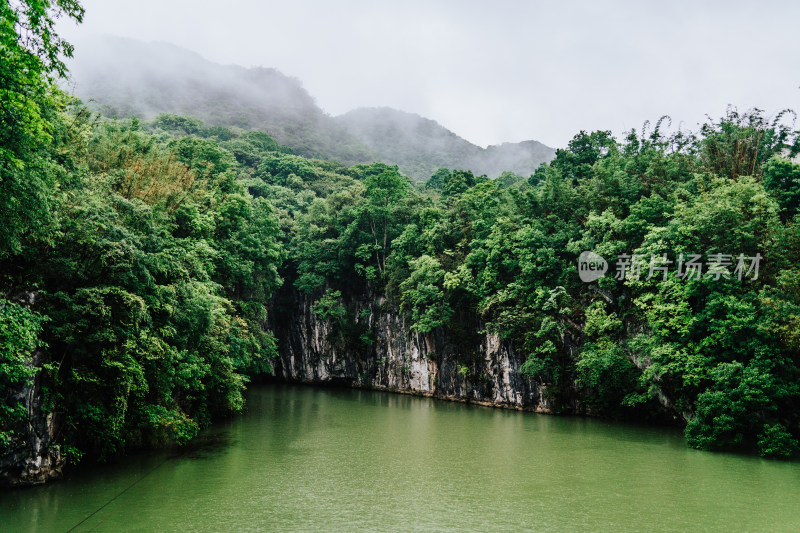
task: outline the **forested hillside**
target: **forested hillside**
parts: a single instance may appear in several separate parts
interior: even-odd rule
[[[43,411],[51,414],[54,442],[71,457],[108,458],[135,447],[188,441],[215,417],[243,409],[242,391],[249,378],[268,373],[276,345],[266,315],[296,290],[314,299],[313,313],[333,322],[344,354],[374,341],[369,322],[349,306],[355,296],[407,314],[416,333],[447,332],[453,339],[469,339],[476,326],[499,334],[528,358],[521,372],[545,386],[556,410],[578,404],[580,413],[635,419],[672,418],[685,425],[688,444],[701,449],[740,449],[783,458],[797,454],[800,435],[800,268],[800,165],[790,160],[800,152],[800,139],[784,114],[770,120],[760,111],[730,112],[695,133],[665,133],[662,125],[615,140],[609,132],[580,133],[551,161],[526,178],[491,180],[459,168],[437,170],[424,185],[416,185],[395,166],[380,163],[349,166],[293,154],[265,133],[206,125],[192,118],[161,114],[151,121],[104,119],[56,88],[54,78],[65,70],[56,53],[67,51],[32,6],[28,12],[2,7],[4,17],[23,17],[40,39],[29,49],[4,25],[1,36],[6,60],[0,66],[0,337],[0,445],[7,454],[25,445],[28,411],[21,392],[36,379],[43,389]],[[578,274],[578,257],[587,250],[608,259],[610,272],[595,282],[582,282]],[[659,258],[664,269],[637,269],[635,259],[617,272],[617,259]],[[702,270],[694,277],[678,267],[696,253]],[[481,379],[467,351],[462,365],[465,379]],[[66,13],[80,19],[81,10],[73,6]]]
[[[800,246],[797,222],[800,165],[787,159],[799,151],[797,132],[754,111],[740,114],[732,109],[724,118],[707,124],[696,134],[663,134],[660,121],[653,131],[631,133],[620,143],[609,132],[579,133],[555,159],[524,182],[510,186],[462,171],[439,170],[419,192],[393,168],[376,169],[322,199],[315,178],[287,181],[288,171],[270,170],[271,182],[264,193],[277,206],[276,197],[315,198],[309,203],[281,209],[289,253],[284,268],[285,281],[318,298],[318,312],[339,321],[352,349],[371,340],[368,323],[348,311],[347,302],[353,294],[383,295],[411,317],[413,331],[430,334],[439,328],[468,342],[476,324],[501,335],[529,357],[521,371],[546,386],[552,402],[563,409],[578,402],[586,412],[619,417],[650,418],[668,414],[685,425],[689,445],[705,449],[757,449],[764,455],[788,456],[797,451],[798,352],[797,325],[800,274],[794,262]],[[585,250],[609,259],[610,274],[590,283],[580,281],[577,260]],[[462,372],[468,379],[480,379],[478,361],[466,350]],[[699,262],[699,270],[688,271],[690,261]]]
[[[66,86],[93,109],[107,116],[123,118],[134,116],[149,121],[162,112],[190,116],[212,125],[241,130],[258,130],[266,132],[299,155],[337,161],[346,164],[370,163],[374,161],[397,164],[406,175],[423,181],[439,168],[459,167],[494,178],[506,171],[526,176],[554,156],[553,150],[535,141],[502,144],[485,149],[472,144],[432,120],[391,109],[360,109],[335,118],[324,113],[298,80],[288,77],[274,69],[237,67],[214,64],[189,51],[163,43],[145,43],[124,39],[105,38],[85,43],[78,58],[71,62],[71,80]]]
[[[528,141],[520,143],[510,143],[482,148],[469,142],[430,119],[388,108],[361,108],[339,116],[334,119],[367,147],[379,155],[383,161],[398,164],[401,171],[412,178],[425,180],[440,168],[458,168],[467,169],[478,175],[485,174],[491,178],[496,178],[504,172],[527,177],[542,163],[551,161],[555,151],[536,141]]]
[[[123,118],[135,116],[143,120],[151,120],[161,112],[192,116],[213,125],[246,130],[258,130],[266,132],[301,155],[336,160],[349,164],[371,161],[378,157],[322,111],[298,80],[288,77],[274,69],[218,65],[184,49],[164,43],[146,43],[120,38],[105,38],[87,42],[81,50],[80,60],[71,61],[70,82],[64,85],[94,110],[106,116]]]

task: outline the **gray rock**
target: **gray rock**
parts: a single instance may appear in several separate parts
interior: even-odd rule
[[[546,397],[544,386],[517,372],[527,357],[516,352],[511,344],[492,334],[476,335],[474,344],[468,346],[453,342],[441,329],[425,334],[412,332],[405,318],[395,310],[384,309],[383,300],[359,302],[347,308],[375,333],[374,343],[345,348],[337,344],[334,324],[327,320],[320,320],[311,310],[312,300],[296,292],[289,314],[271,324],[279,342],[279,357],[273,364],[275,377],[283,381],[346,386],[415,394],[492,406],[548,413],[553,409]]]
[[[45,409],[40,372],[33,381],[10,393],[8,398],[4,399],[4,403],[22,401],[27,413],[26,419],[15,428],[15,434],[8,447],[0,451],[0,486],[12,486],[41,484],[61,476],[65,460],[58,445],[54,443],[57,426],[56,416]],[[30,362],[31,366],[40,366],[45,356],[44,352],[38,351],[33,354]]]

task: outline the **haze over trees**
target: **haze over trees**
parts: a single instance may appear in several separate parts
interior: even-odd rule
[[[433,121],[392,109],[361,109],[336,117],[325,115],[298,80],[286,76],[274,69],[221,66],[205,60],[196,54],[166,43],[144,43],[127,39],[105,38],[82,47],[80,58],[71,62],[71,81],[67,86],[93,109],[106,115],[123,118],[133,115],[148,121],[161,113],[190,115],[211,125],[264,131],[299,155],[338,161],[344,164],[370,163],[376,160],[398,165],[403,173],[418,180],[425,180],[439,168],[462,168],[494,178],[505,170],[527,177],[539,164],[553,158],[553,150],[535,141],[502,144],[485,149],[470,143]]]
[[[528,176],[542,163],[551,160],[555,152],[550,148],[536,141],[527,141],[519,143],[505,143],[484,148],[471,144],[432,120],[389,108],[362,108],[335,117],[335,121],[356,137],[359,141],[379,155],[383,161],[397,164],[402,172],[415,179],[427,179],[440,168],[458,168],[467,169],[479,175],[484,174],[494,179],[504,172],[511,172],[521,176]]]
[[[1,6],[3,20],[28,22],[0,27],[5,60],[0,65],[0,203],[0,445],[14,448],[26,415],[17,392],[38,373],[47,390],[47,408],[62,421],[58,441],[72,457],[107,458],[139,446],[186,443],[215,417],[243,409],[242,390],[249,379],[269,372],[276,341],[266,328],[268,309],[301,293],[313,298],[315,313],[332,322],[345,352],[364,349],[373,339],[369,320],[352,312],[354,299],[374,298],[409,315],[413,330],[424,334],[439,331],[466,341],[480,329],[496,332],[528,357],[522,373],[545,387],[556,410],[631,419],[672,420],[684,425],[689,445],[704,449],[741,449],[779,458],[797,455],[800,432],[800,272],[795,261],[800,253],[800,165],[791,160],[800,152],[800,141],[786,114],[770,119],[762,111],[730,112],[695,133],[665,133],[664,122],[617,140],[608,131],[581,132],[549,162],[523,178],[511,172],[494,181],[463,168],[438,168],[423,185],[412,182],[395,164],[347,164],[295,154],[267,134],[165,113],[148,120],[103,118],[56,88],[54,78],[64,71],[58,56],[69,48],[49,33],[51,16],[58,11],[79,20],[83,10],[66,0],[53,9],[35,1]],[[576,259],[586,249],[610,259],[623,254],[650,256],[737,254],[763,257],[757,278],[737,279],[733,264],[686,279],[673,269],[663,276],[617,279],[609,275],[590,285],[577,278]],[[482,379],[474,354],[463,351],[464,379]],[[35,37],[25,42],[17,32],[23,26]]]

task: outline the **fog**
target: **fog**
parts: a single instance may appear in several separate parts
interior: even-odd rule
[[[800,32],[796,31],[800,2],[704,2],[641,3],[637,2],[517,2],[416,1],[392,2],[342,1],[333,3],[230,0],[224,3],[201,0],[82,0],[86,13],[84,24],[60,23],[60,32],[76,44],[76,63],[80,62],[90,37],[102,34],[174,43],[216,63],[275,68],[299,80],[324,111],[335,116],[363,106],[391,107],[433,119],[469,141],[482,146],[533,139],[559,148],[580,130],[611,129],[616,135],[666,114],[673,118],[673,127],[693,128],[709,114],[720,117],[730,103],[742,109],[758,106],[773,115],[783,108],[800,108]]]

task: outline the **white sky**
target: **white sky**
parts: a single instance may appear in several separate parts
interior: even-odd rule
[[[679,1],[663,2],[423,1],[419,0],[314,2],[306,0],[259,1],[251,0],[82,0],[87,13],[83,25],[61,24],[60,33],[77,44],[76,61],[80,60],[80,38],[103,34],[174,43],[218,63],[273,67],[300,80],[325,111],[335,115],[363,106],[388,106],[430,117],[479,146],[535,139],[554,147],[564,146],[579,130],[610,129],[616,135],[666,114],[692,130],[708,114],[717,119],[730,103],[743,110],[757,105],[771,115],[787,107],[800,110],[800,2],[699,2]]]

